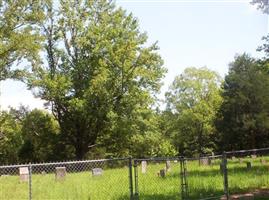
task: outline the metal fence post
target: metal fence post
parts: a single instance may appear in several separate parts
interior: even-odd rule
[[[138,184],[138,171],[137,162],[138,161],[134,160],[134,169],[135,183],[135,190],[134,199],[137,200],[139,199]]]
[[[32,200],[32,166],[30,162],[29,164],[29,168],[28,166],[29,170],[29,181],[28,179],[29,185],[29,200]]]
[[[184,157],[180,157],[179,159],[180,163],[180,169],[181,185],[181,192],[182,200],[184,200],[188,198],[188,191],[187,176],[186,178],[187,174],[186,174],[187,172],[186,165]]]
[[[227,162],[227,157],[226,152],[223,152],[223,161],[222,159],[223,170],[224,186],[224,192],[227,200],[229,200],[229,194],[228,181],[228,177]]]
[[[133,171],[132,166],[132,157],[129,157],[129,178],[130,184],[129,182],[130,190],[130,200],[133,200],[133,180],[132,169]]]

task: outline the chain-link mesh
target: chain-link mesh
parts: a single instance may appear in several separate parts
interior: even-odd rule
[[[199,200],[206,199],[219,199],[224,193],[223,175],[222,164],[222,156],[206,156],[208,157],[192,158],[184,158],[186,165],[186,173],[185,173],[187,181],[187,197],[184,199],[201,199]]]
[[[25,175],[23,175],[19,176],[19,169],[27,169],[28,171],[28,165],[12,165],[14,166],[10,166],[0,167],[0,199],[6,200],[12,199],[16,200],[17,199],[29,199],[29,185],[28,180],[29,176]]]
[[[152,159],[140,159],[134,160],[135,172],[134,171],[135,177],[135,195],[138,196],[139,194],[139,199],[147,200],[154,199],[158,200],[159,199],[167,199],[171,200],[175,199],[181,199],[180,178],[180,164],[178,158],[154,158]]]
[[[227,152],[228,181],[229,187],[229,192],[232,198],[236,196],[239,198],[246,196],[256,198],[260,198],[269,199],[269,149],[268,148],[264,149],[260,149],[246,150],[231,152]]]
[[[0,194],[0,199],[30,199],[28,198],[37,199],[82,199],[89,200],[128,199],[130,198],[130,190],[129,186],[130,182],[129,177],[129,159],[112,159],[110,160],[76,161],[69,162],[49,163],[26,165],[22,165],[1,167],[0,170],[1,175],[0,182],[1,191]],[[31,179],[29,179],[29,174],[32,173]],[[23,175],[24,172],[27,175]]]

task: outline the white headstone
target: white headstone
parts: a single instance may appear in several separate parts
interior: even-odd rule
[[[206,158],[201,158],[200,161],[201,164],[206,166],[211,165],[211,159],[208,157],[204,157]]]
[[[103,170],[100,168],[93,168],[92,171],[92,175],[95,176],[101,176],[103,174]]]
[[[171,171],[171,164],[169,160],[167,161],[166,162],[166,171],[169,172]]]
[[[20,177],[20,181],[25,182],[27,182],[29,179],[29,171],[28,167],[20,167],[19,170]]]
[[[56,167],[55,170],[56,168],[56,172],[55,176],[56,180],[64,180],[67,173],[66,171],[66,167]]]
[[[146,172],[147,166],[147,162],[146,161],[142,161],[141,163],[142,167],[142,173],[145,174]]]

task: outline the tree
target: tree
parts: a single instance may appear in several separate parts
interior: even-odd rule
[[[264,67],[264,63],[259,62],[247,55],[245,54],[236,57],[234,62],[231,63],[229,73],[225,78],[222,95],[224,100],[217,119],[217,128],[222,134],[222,142],[221,146],[226,150],[231,150],[244,149],[268,147],[269,129],[269,79],[268,68]]]
[[[23,162],[43,162],[50,161],[59,160],[62,152],[57,152],[57,145],[59,145],[59,126],[57,122],[51,114],[47,112],[42,110],[34,109],[26,115],[22,122],[21,135],[23,139],[23,143],[20,149],[19,154],[20,160]],[[63,147],[62,151],[65,149]]]
[[[175,145],[177,146],[180,153],[184,153],[189,155],[211,153],[215,148],[216,132],[213,124],[218,108],[220,105],[222,100],[220,94],[220,87],[222,79],[220,77],[217,73],[204,67],[205,68],[186,68],[182,74],[176,77],[169,90],[166,94],[167,110],[172,114],[168,115],[172,124],[170,129],[171,131],[171,137],[173,137]]]
[[[21,123],[20,121],[14,113],[15,112],[10,111],[10,112],[3,111],[1,112],[0,113],[0,165],[9,164],[14,164],[19,162],[18,152],[20,147],[21,147],[23,141],[21,135]]]
[[[61,129],[61,134],[67,144],[72,146],[77,159],[84,158],[91,147],[96,144],[98,138],[109,134],[111,129],[127,120],[138,107],[147,108],[153,103],[152,95],[159,90],[161,79],[165,71],[162,67],[162,61],[157,52],[158,48],[156,44],[146,47],[147,35],[139,32],[138,20],[120,8],[105,0],[90,1],[74,0],[62,0],[56,9],[51,3],[46,5],[47,18],[43,28],[43,33],[45,38],[44,47],[47,58],[42,65],[34,67],[28,81],[29,87],[35,89],[37,96],[44,100],[48,101],[53,113],[58,121]]]
[[[38,51],[40,48],[40,41],[43,39],[39,36],[37,25],[44,19],[44,15],[42,9],[42,1],[34,0],[28,1],[30,0],[0,0],[0,81],[6,79],[7,77],[18,76],[19,74],[13,72],[19,72],[19,70],[14,71],[11,73],[10,69],[13,64],[19,64],[24,58],[30,62],[36,62],[38,57],[37,56]]]

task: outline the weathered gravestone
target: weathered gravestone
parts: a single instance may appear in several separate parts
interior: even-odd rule
[[[204,157],[206,158],[201,158],[200,160],[200,164],[205,165],[206,166],[211,165],[211,159],[208,157]]]
[[[161,169],[160,172],[160,177],[164,178],[166,174],[166,170],[165,169]]]
[[[171,164],[169,160],[167,160],[166,163],[166,171],[169,172],[171,171]]]
[[[250,170],[251,168],[251,162],[246,162],[247,166],[247,169]]]
[[[65,180],[66,174],[67,174],[66,169],[66,167],[58,167],[54,168],[56,169],[55,177],[57,181],[58,179],[60,181],[61,180]]]
[[[19,168],[20,180],[22,182],[28,182],[29,178],[29,171],[28,167],[21,167]]]
[[[103,173],[103,169],[101,168],[96,168],[92,169],[92,175],[95,176],[101,176]]]
[[[142,167],[142,174],[145,174],[146,172],[147,166],[147,162],[146,161],[142,161],[141,163]]]

